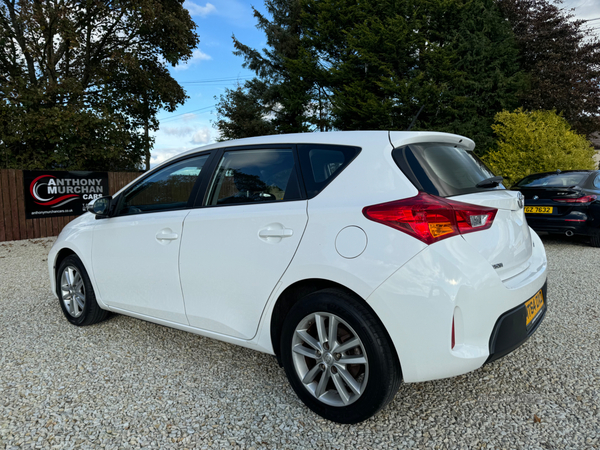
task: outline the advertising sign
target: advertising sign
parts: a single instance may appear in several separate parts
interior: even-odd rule
[[[23,171],[26,214],[26,219],[60,216],[80,215],[84,212],[88,202],[96,198],[108,195],[108,172],[74,171]]]

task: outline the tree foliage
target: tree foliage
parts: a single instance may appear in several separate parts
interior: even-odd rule
[[[226,93],[220,97],[220,101],[215,105],[218,119],[216,125],[220,131],[219,140],[239,139],[247,137],[275,134],[276,130],[274,124],[268,118],[271,112],[269,105],[264,102],[264,92],[267,88],[265,83],[255,78],[245,83],[245,87],[239,86],[235,89],[226,89]]]
[[[302,71],[295,70],[294,63],[299,60],[303,51],[302,44],[302,18],[303,0],[265,0],[265,5],[271,20],[254,8],[254,15],[257,20],[257,28],[264,32],[267,40],[267,47],[260,51],[243,44],[233,36],[234,54],[244,58],[243,66],[250,69],[256,73],[256,77],[235,89],[227,89],[224,95],[220,96],[217,108],[218,119],[216,125],[221,134],[221,139],[233,139],[263,134],[305,132],[315,128],[316,121],[312,112],[317,87],[313,81],[304,77]]]
[[[497,0],[502,12],[510,22],[519,47],[521,67],[530,75],[530,85],[521,98],[522,106],[529,110],[543,109],[550,110],[555,109],[563,114],[576,131],[587,135],[600,130],[600,41],[584,20],[574,20],[572,13],[560,8],[560,3],[555,4],[549,0]]]
[[[453,132],[470,136],[483,151],[492,144],[491,123],[496,112],[517,106],[517,94],[524,84],[517,62],[518,53],[510,29],[503,19],[493,0],[403,0],[369,1],[321,0],[307,3],[307,40],[316,50],[316,66],[328,74],[328,84],[332,92],[333,125],[339,129],[406,129],[422,106],[423,110],[416,123],[415,129]]]
[[[261,119],[273,124],[275,132],[338,129],[382,129],[405,130],[423,105],[423,110],[416,123],[415,129],[456,132],[473,137],[483,150],[492,144],[491,123],[496,112],[517,107],[518,94],[525,83],[517,63],[518,53],[510,27],[502,17],[493,0],[267,0],[267,8],[272,17],[271,21],[255,12],[261,29],[266,33],[268,47],[259,52],[234,41],[239,54],[244,56],[246,67],[253,69],[274,95],[265,97],[247,87],[241,91],[251,97],[256,94],[258,103],[269,106]],[[216,124],[222,130],[223,121]]]
[[[522,178],[530,174],[557,170],[586,169],[595,169],[596,165],[593,160],[594,150],[586,138],[572,130],[568,122],[554,111],[546,111],[542,110],[530,111],[519,109],[513,112],[504,111],[497,114],[493,128],[498,138],[497,149],[484,156],[484,160],[495,174],[503,176],[510,186]]]
[[[148,157],[152,141],[140,132],[146,124],[151,131],[159,128],[155,113],[162,108],[172,111],[186,99],[185,92],[169,74],[167,65],[175,65],[189,58],[198,42],[195,25],[181,0],[124,0],[114,1],[92,0],[0,0],[0,164],[5,167],[124,170],[138,168],[144,156]]]

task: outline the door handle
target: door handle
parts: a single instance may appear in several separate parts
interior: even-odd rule
[[[156,235],[156,239],[160,241],[161,240],[175,240],[178,238],[178,234],[174,233],[164,232],[160,232]]]
[[[259,237],[262,238],[280,238],[289,237],[293,236],[293,230],[291,229],[284,228],[282,229],[264,229],[259,231]]]

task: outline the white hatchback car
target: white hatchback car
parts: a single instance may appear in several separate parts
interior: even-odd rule
[[[540,239],[527,225],[520,193],[507,190],[472,152],[475,143],[464,137],[445,133],[364,131],[266,136],[218,143],[179,155],[148,172],[114,195],[93,201],[90,211],[72,222],[61,232],[48,258],[52,287],[68,320],[75,325],[89,325],[104,319],[109,310],[276,355],[297,395],[317,414],[337,422],[356,423],[373,415],[393,399],[401,381],[419,382],[464,374],[509,353],[523,343],[538,327],[546,312],[547,259]]]

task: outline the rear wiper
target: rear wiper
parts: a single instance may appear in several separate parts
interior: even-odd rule
[[[499,185],[503,181],[503,177],[501,176],[495,176],[483,180],[476,184],[476,187],[480,188],[495,187]]]

